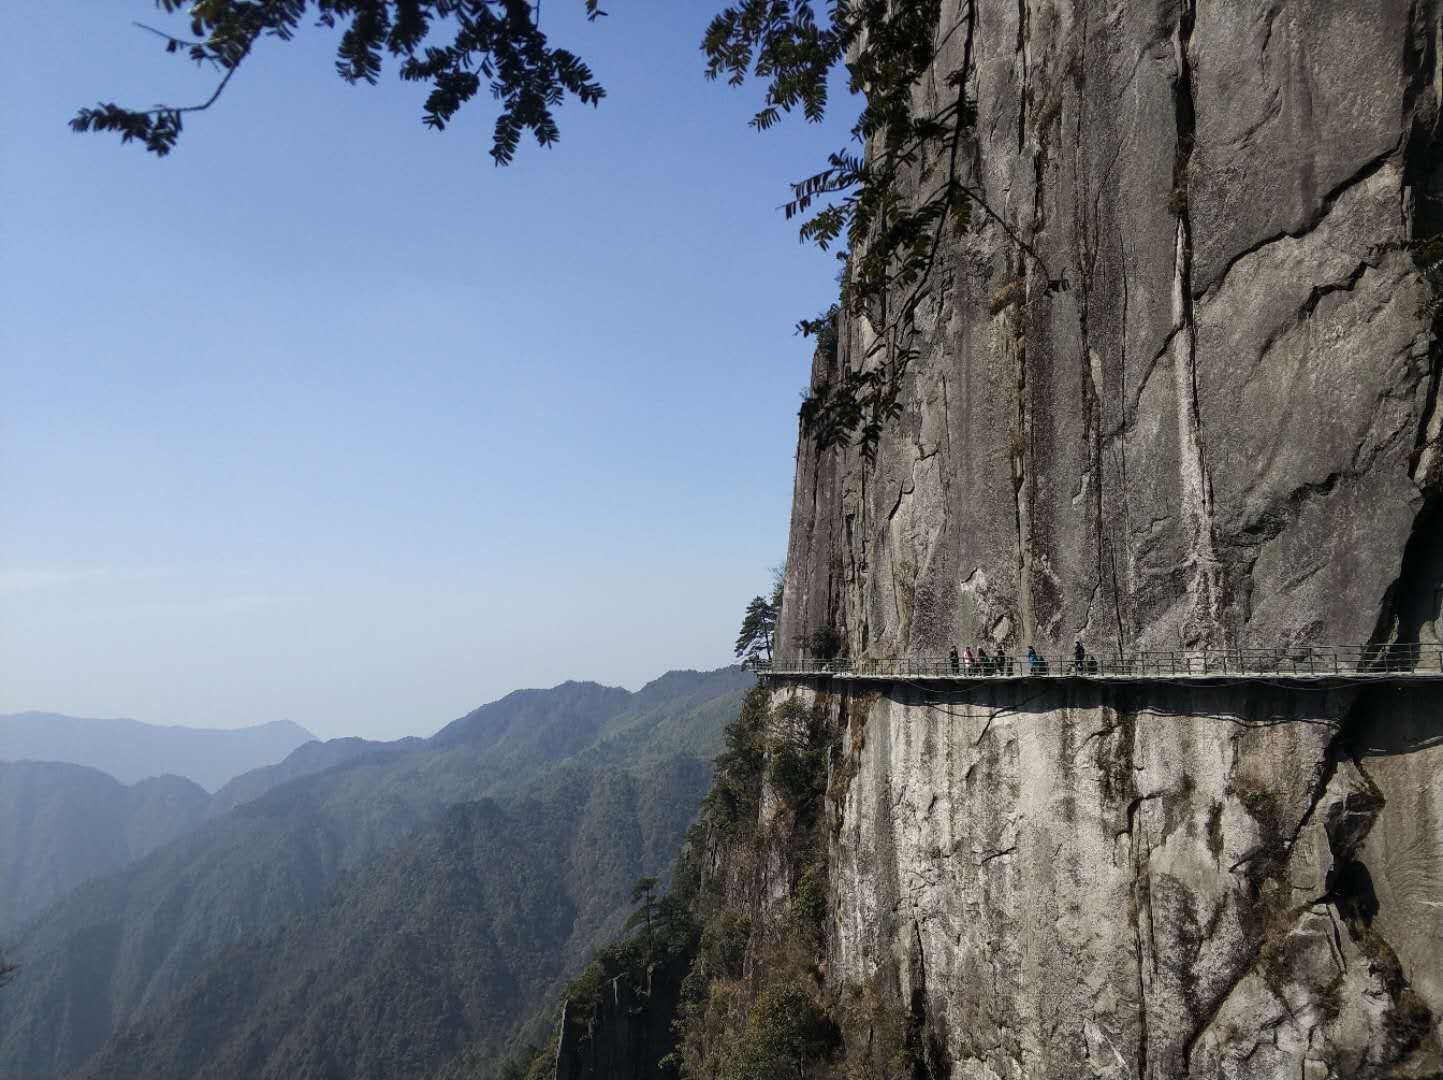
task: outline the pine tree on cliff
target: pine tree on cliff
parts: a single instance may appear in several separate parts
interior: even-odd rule
[[[841,311],[872,323],[871,346],[846,361],[825,386],[813,387],[801,411],[803,426],[820,448],[857,441],[870,458],[884,425],[899,415],[900,386],[917,349],[919,308],[948,233],[962,232],[978,208],[1040,269],[1047,288],[1059,287],[1041,258],[964,178],[963,145],[978,116],[967,89],[976,74],[971,45],[981,0],[959,0],[942,20],[942,0],[738,0],[717,13],[702,38],[706,76],[738,87],[755,77],[765,84],[762,104],[750,124],[765,132],[791,112],[819,122],[828,112],[830,75],[844,65],[850,91],[862,100],[851,143],[831,154],[821,170],[793,185],[785,216],[801,218],[800,236],[826,249],[842,240],[850,250],[842,282]],[[402,80],[430,85],[421,122],[439,131],[484,90],[497,104],[490,154],[498,166],[511,163],[525,134],[550,147],[560,136],[555,110],[570,99],[598,106],[606,91],[577,53],[553,45],[541,26],[541,0],[156,0],[163,12],[185,16],[188,27],[141,26],[167,51],[217,73],[212,93],[201,101],[137,109],[106,102],[80,110],[71,122],[73,130],[110,132],[162,156],[174,150],[187,117],[211,109],[222,98],[236,73],[258,48],[292,40],[308,21],[340,33],[334,68],[348,83],[378,83],[389,53]],[[938,94],[913,93],[953,40],[964,42],[959,63],[947,73]],[[832,319],[802,320],[797,329],[808,336],[835,327]],[[606,14],[597,0],[574,0],[592,22]]]
[[[633,903],[639,905],[625,922],[624,929],[632,930],[638,927],[643,928],[643,942],[649,959],[654,952],[654,926],[656,911],[658,879],[653,876],[643,876],[634,886],[631,898]]]
[[[759,596],[754,597],[748,604],[735,646],[734,655],[744,658],[745,662],[754,663],[759,660],[771,661],[773,653],[774,635],[779,612],[779,604],[775,602],[775,593],[773,602]]]
[[[773,587],[769,599],[757,595],[748,604],[734,650],[734,655],[740,658],[747,664],[754,664],[759,661],[771,662],[773,654],[776,628],[780,615],[785,579],[785,562],[771,568]]]

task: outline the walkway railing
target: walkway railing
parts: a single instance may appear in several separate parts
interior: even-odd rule
[[[1089,655],[1079,663],[1072,654],[1041,656],[1032,664],[1025,654],[954,662],[949,658],[856,658],[779,660],[755,664],[758,674],[773,676],[825,676],[884,679],[1011,679],[1031,677],[1115,679],[1122,680],[1201,678],[1342,678],[1353,679],[1413,677],[1443,679],[1443,644],[1390,644],[1380,645],[1298,646],[1263,648],[1137,651],[1122,658]]]

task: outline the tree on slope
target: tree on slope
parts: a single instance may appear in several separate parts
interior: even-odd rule
[[[762,105],[750,124],[761,132],[795,111],[814,123],[827,115],[831,72],[845,65],[848,88],[862,100],[849,145],[831,154],[821,171],[793,184],[786,217],[801,217],[801,237],[824,248],[843,241],[848,249],[840,309],[870,325],[872,345],[848,361],[827,385],[813,388],[801,411],[802,425],[821,448],[857,441],[871,457],[883,426],[898,415],[901,382],[917,350],[917,313],[946,235],[966,229],[976,206],[1045,271],[1041,259],[962,178],[962,140],[975,127],[976,112],[966,90],[974,69],[971,44],[979,0],[947,0],[919,0],[735,0],[713,18],[702,40],[706,75],[739,87],[754,77],[765,84]],[[76,131],[109,131],[163,156],[175,147],[186,117],[214,107],[243,63],[264,43],[291,41],[307,22],[339,32],[335,68],[350,83],[377,83],[389,55],[403,80],[430,84],[421,121],[438,131],[484,90],[498,105],[490,153],[497,165],[509,164],[527,132],[543,147],[560,137],[554,111],[569,98],[597,106],[606,92],[577,53],[552,45],[540,24],[541,0],[155,0],[163,12],[188,18],[188,33],[145,25],[167,51],[215,72],[213,93],[196,103],[137,109],[104,102],[81,110],[70,123]],[[940,74],[938,94],[913,93],[949,41],[965,42],[958,67]],[[801,320],[803,334],[826,334],[833,320]],[[597,0],[579,0],[592,22],[605,15]]]
[[[641,960],[648,965],[660,957],[685,953],[694,928],[686,905],[673,894],[658,896],[658,879],[653,876],[644,876],[638,880],[631,895],[632,903],[637,906],[624,923],[624,930],[628,932],[640,929]]]

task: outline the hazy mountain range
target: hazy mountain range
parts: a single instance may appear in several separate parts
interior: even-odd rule
[[[6,933],[85,880],[121,867],[169,842],[201,822],[212,797],[189,780],[174,776],[149,779],[128,786],[97,770],[72,764],[41,762],[0,763],[0,903],[0,936]]]
[[[41,909],[85,881],[125,865],[174,840],[206,819],[260,794],[284,780],[342,760],[359,740],[337,740],[341,745],[316,743],[305,729],[285,721],[232,730],[211,730],[151,725],[127,719],[86,719],[50,713],[31,712],[0,716],[0,883],[0,936],[7,936]],[[298,747],[311,752],[292,754]]]
[[[365,754],[389,752],[424,740],[412,739],[389,744],[351,738],[303,744],[283,761],[242,774],[211,795],[190,780],[170,774],[126,785],[93,768],[61,762],[0,762],[0,877],[6,887],[0,891],[0,944],[44,908],[83,883],[130,864],[212,818],[218,817],[282,784]]]
[[[82,886],[45,910],[12,943],[22,976],[0,996],[0,1077],[288,1077],[423,1077],[463,1050],[497,1055],[625,917],[634,880],[669,866],[709,781],[709,762],[752,677],[731,667],[710,673],[673,672],[635,693],[586,682],[512,694],[447,726],[434,737],[382,744],[352,739],[302,746],[283,762],[240,776],[197,811],[193,799],[182,813],[191,827],[140,860]]]
[[[124,784],[166,775],[184,776],[211,793],[241,773],[282,760],[297,747],[315,738],[302,727],[285,720],[236,729],[209,729],[151,725],[128,719],[89,719],[44,712],[25,712],[0,716],[0,762],[32,761],[65,762],[100,770]]]

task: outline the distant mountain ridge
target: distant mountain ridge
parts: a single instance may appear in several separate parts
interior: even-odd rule
[[[12,945],[24,975],[0,997],[0,1076],[38,1080],[67,1074],[93,1057],[93,1076],[223,1076],[239,1055],[257,1053],[245,1075],[299,1076],[297,1052],[335,1014],[345,1030],[371,1033],[354,1041],[327,1036],[328,1057],[349,1076],[420,1075],[464,1042],[498,1048],[512,1030],[618,928],[636,875],[666,870],[705,788],[724,725],[755,678],[736,667],[713,672],[673,672],[633,693],[589,682],[513,693],[447,725],[431,739],[372,744],[360,739],[306,744],[285,760],[235,779],[211,799],[208,820],[134,864],[82,886],[42,913]],[[411,953],[388,936],[403,930],[432,956],[474,946],[475,972],[454,969],[440,991],[407,966]],[[411,1036],[383,999],[396,971],[403,970],[412,1019],[447,1011],[449,1027],[405,1049]],[[456,874],[482,888],[482,907],[458,907],[471,892],[455,888]],[[521,852],[488,831],[499,826],[530,837]],[[291,987],[292,959],[301,964],[308,992]],[[328,903],[337,917],[317,922],[310,913]],[[507,942],[529,941],[519,966]],[[357,979],[364,990],[354,1001],[346,987]],[[490,979],[511,989],[493,998]],[[411,928],[411,912],[434,912]],[[491,875],[521,875],[508,885]]]
[[[388,743],[348,738],[302,744],[281,762],[252,770],[230,781],[213,796],[187,778],[171,775],[149,778],[127,786],[95,768],[59,762],[0,762],[0,925],[0,944],[46,907],[87,882],[124,867],[202,825],[286,783],[364,756],[387,757],[424,742],[414,738]]]
[[[304,743],[279,762],[254,769],[229,781],[212,797],[206,811],[207,818],[217,817],[290,781],[343,764],[361,756],[394,754],[420,745],[424,740],[412,737],[389,742],[372,741],[357,737],[344,737],[329,740]]]
[[[211,798],[201,787],[177,775],[152,778],[127,786],[98,770],[74,764],[26,761],[0,764],[0,892],[0,934],[8,932],[87,879],[116,869],[168,843],[200,823]]]
[[[98,769],[126,785],[165,774],[185,777],[211,793],[249,770],[278,763],[298,747],[316,738],[299,725],[285,719],[237,729],[211,729],[153,725],[129,719],[92,719],[38,711],[0,715],[0,761],[61,762]]]
[[[302,728],[286,720],[232,731],[162,727],[125,719],[100,720],[31,711],[0,717],[0,936],[7,937],[50,904],[87,881],[120,868],[173,841],[213,816],[260,795],[279,783],[343,760],[350,748],[318,743]],[[214,797],[205,788],[221,788]]]

